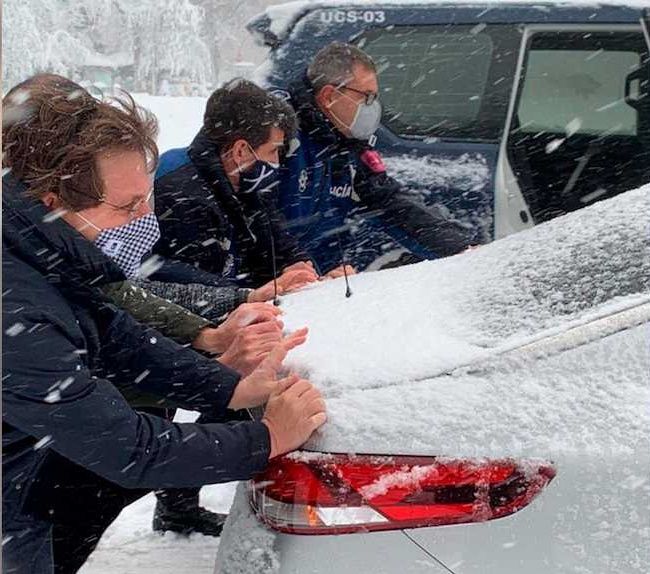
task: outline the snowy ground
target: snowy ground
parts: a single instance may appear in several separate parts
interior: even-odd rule
[[[219,542],[217,538],[198,535],[194,535],[188,538],[169,533],[163,536],[152,531],[151,524],[156,497],[150,494],[125,509],[104,535],[98,547],[81,570],[79,574],[178,574],[182,573],[201,574],[212,574]],[[205,486],[201,491],[201,504],[214,511],[226,513],[230,508],[237,483]],[[175,420],[190,421],[196,418],[193,413],[179,412]]]
[[[219,542],[216,538],[197,535],[187,538],[172,534],[158,535],[151,530],[151,522],[155,501],[154,495],[148,495],[125,510],[104,536],[98,548],[81,570],[81,574],[143,574],[154,573],[158,574],[173,573],[212,574]],[[235,488],[234,484],[205,487],[201,492],[202,504],[215,511],[227,512],[230,507]]]

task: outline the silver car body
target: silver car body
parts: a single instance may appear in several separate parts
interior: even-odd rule
[[[277,533],[261,524],[248,505],[247,485],[241,485],[219,551],[216,572],[312,573],[451,572],[455,574],[490,573],[571,574],[648,573],[650,565],[650,185],[456,257],[353,277],[353,298],[346,299],[340,282],[332,282],[285,299],[287,325],[309,324],[311,342],[291,356],[295,367],[308,370],[327,398],[329,422],[304,448],[318,452],[435,455],[465,457],[535,457],[554,461],[558,475],[530,505],[508,517],[477,523],[369,533],[309,536]],[[385,343],[378,347],[377,329]]]

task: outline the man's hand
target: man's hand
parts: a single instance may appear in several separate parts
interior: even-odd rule
[[[309,284],[318,280],[318,276],[311,262],[299,262],[285,269],[281,275],[277,278],[277,294],[280,295],[295,291]],[[273,299],[275,295],[275,289],[273,281],[271,281],[250,293],[248,300],[250,302],[258,302],[269,301]]]
[[[281,335],[283,324],[278,318],[282,311],[273,306],[261,303],[247,303],[240,306],[232,312],[224,322],[216,328],[206,328],[202,330],[192,344],[193,348],[216,354],[224,353],[232,347],[238,335],[249,326],[268,323],[272,324]],[[239,345],[250,341],[250,337],[244,341],[240,338]]]
[[[233,410],[238,410],[244,408],[250,408],[262,405],[267,401],[272,391],[278,386],[278,374],[282,367],[282,363],[289,351],[305,342],[307,337],[308,329],[303,328],[288,336],[274,346],[268,355],[262,360],[254,371],[239,382],[228,406]]]
[[[283,273],[289,271],[293,271],[304,270],[312,272],[317,275],[315,271],[313,261],[301,261],[288,266],[283,269]]]
[[[295,450],[305,443],[314,431],[326,422],[326,407],[319,390],[306,380],[300,379],[298,375],[293,374],[278,382],[268,402],[262,421],[268,427],[271,440],[271,449],[270,458]]]
[[[337,267],[321,277],[321,280],[328,279],[334,279],[342,277],[346,275],[352,275],[356,274],[356,269],[349,265],[342,265]]]
[[[282,323],[275,321],[251,325],[239,330],[228,350],[219,357],[219,362],[237,371],[244,377],[250,375],[267,356],[282,340]]]
[[[222,353],[225,346],[221,332],[218,327],[207,327],[202,329],[192,343],[192,347],[198,350],[204,351],[209,353],[218,354]]]
[[[219,327],[208,327],[202,329],[191,345],[196,349],[217,355],[227,351],[233,344],[237,335],[250,325],[269,323],[275,324],[280,334],[284,325],[277,317],[283,313],[276,307],[260,303],[245,303],[236,308]]]

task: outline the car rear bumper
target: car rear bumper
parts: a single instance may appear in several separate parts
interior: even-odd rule
[[[448,570],[423,550],[402,531],[391,531],[356,534],[311,536],[283,534],[266,528],[252,512],[249,505],[245,484],[240,484],[221,540],[214,574],[449,574]]]
[[[425,552],[401,531],[392,531],[332,536],[304,536],[280,534],[277,538],[277,548],[279,552],[280,566],[279,574],[360,574],[364,573],[383,574],[450,574],[441,564]]]

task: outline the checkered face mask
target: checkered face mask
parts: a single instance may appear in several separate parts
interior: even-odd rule
[[[137,275],[143,258],[153,247],[160,237],[160,231],[157,219],[153,212],[124,225],[105,229],[100,229],[84,217],[77,213],[83,221],[100,232],[94,243],[101,251],[116,263],[129,279]]]

